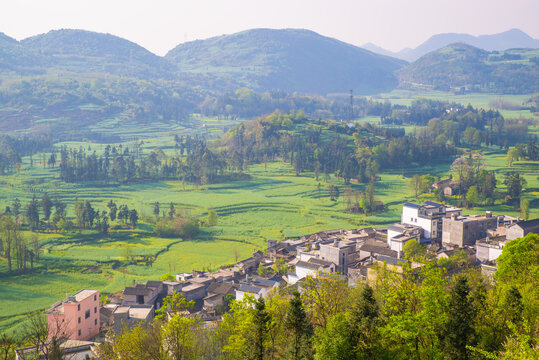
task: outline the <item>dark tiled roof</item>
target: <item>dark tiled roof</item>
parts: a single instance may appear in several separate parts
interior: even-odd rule
[[[315,258],[311,258],[310,260],[309,258],[309,262],[313,264],[318,264],[316,265],[327,267],[335,264],[332,263],[332,262],[320,259]]]
[[[376,256],[376,260],[385,262],[389,264],[398,265],[402,264],[404,261],[395,257],[392,257],[380,255],[378,256]]]
[[[145,287],[126,287],[123,292],[124,295],[140,295],[147,296],[151,294],[152,290]]]
[[[535,230],[538,228],[539,228],[539,217],[538,219],[534,219],[526,221],[521,221],[516,224],[517,225],[521,227],[524,230],[530,231]]]
[[[257,294],[261,292],[262,290],[261,288],[242,283],[240,286],[238,290],[243,292],[247,292]]]
[[[315,264],[303,261],[298,261],[296,264],[296,268],[298,267],[305,268],[313,270],[317,270],[322,266]]]
[[[425,201],[424,204],[427,205],[438,207],[443,206],[443,204],[438,203],[431,201]]]
[[[266,279],[254,279],[253,282],[254,285],[265,287],[272,287],[276,285],[277,283],[277,282],[272,280]]]
[[[160,281],[149,281],[146,283],[146,287],[154,287],[156,288],[162,285],[162,282]]]
[[[403,205],[403,206],[410,207],[410,208],[414,208],[418,209],[422,206],[414,203],[408,202]]]
[[[396,258],[398,255],[397,251],[392,250],[388,248],[369,244],[363,244],[365,245],[361,246],[360,251],[363,251],[381,255],[383,255]]]
[[[233,284],[226,283],[218,284],[214,283],[208,288],[207,292],[211,294],[217,294],[221,295],[232,294],[237,286]]]

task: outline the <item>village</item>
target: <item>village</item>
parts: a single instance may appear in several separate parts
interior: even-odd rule
[[[523,221],[519,218],[493,214],[489,211],[480,215],[463,215],[461,209],[426,200],[422,205],[409,202],[402,205],[401,222],[385,228],[336,229],[323,231],[298,238],[279,241],[268,241],[266,251],[255,251],[252,257],[237,262],[234,266],[223,268],[214,273],[198,271],[176,274],[171,279],[134,284],[125,288],[120,294],[113,294],[100,304],[100,291],[96,289],[84,289],[53,304],[46,313],[50,337],[63,338],[62,351],[82,359],[97,357],[96,347],[106,339],[107,331],[119,332],[141,323],[151,323],[168,298],[179,293],[191,306],[185,311],[188,316],[196,316],[208,326],[218,322],[232,300],[240,301],[248,296],[258,299],[281,287],[291,287],[301,292],[303,280],[310,277],[338,276],[346,280],[351,287],[361,283],[375,284],[378,269],[382,266],[393,272],[402,273],[404,265],[414,269],[425,265],[406,255],[406,244],[412,241],[424,248],[431,258],[452,260],[457,258],[468,266],[480,268],[483,275],[491,281],[496,268],[496,261],[506,243],[531,233],[539,234],[539,219]],[[17,359],[24,359],[36,349],[27,348],[16,350]],[[451,271],[459,271],[459,267],[452,267]]]

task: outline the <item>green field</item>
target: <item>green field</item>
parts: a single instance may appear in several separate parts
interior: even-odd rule
[[[316,181],[314,173],[307,173],[297,176],[289,164],[279,162],[249,166],[250,180],[224,183],[198,187],[176,181],[117,185],[119,184],[63,183],[58,178],[57,169],[42,168],[39,156],[34,156],[34,166],[30,169],[30,159],[25,156],[20,173],[0,177],[0,209],[10,204],[16,196],[25,205],[35,194],[39,199],[46,190],[51,198],[58,198],[68,204],[68,214],[72,215],[75,199],[90,200],[95,208],[105,211],[107,202],[112,199],[119,205],[126,204],[137,209],[142,220],[136,229],[115,230],[106,236],[92,232],[68,234],[38,233],[42,249],[41,257],[33,273],[22,275],[5,275],[7,268],[5,260],[0,259],[0,331],[18,331],[25,314],[45,309],[59,299],[82,288],[97,288],[106,293],[115,292],[134,282],[160,278],[162,274],[204,269],[214,269],[250,256],[254,250],[265,249],[267,240],[277,240],[334,228],[355,228],[363,226],[383,226],[399,221],[402,203],[413,199],[406,180],[415,174],[429,174],[441,177],[448,176],[451,160],[436,166],[416,167],[399,171],[380,170],[381,181],[375,184],[376,199],[386,204],[387,212],[368,216],[350,214],[344,211],[344,183],[333,178],[328,180],[340,186],[341,196],[337,202],[330,201],[324,180]],[[170,202],[187,214],[201,219],[205,217],[209,209],[215,209],[219,215],[218,225],[211,227],[203,227],[199,236],[192,240],[155,238],[148,220],[155,201],[160,202],[165,210]],[[126,147],[134,137],[145,136],[143,148],[146,154],[152,149],[159,147],[169,154],[173,154],[173,134],[205,134],[210,138],[220,134],[236,122],[228,120],[210,119],[193,116],[193,125],[186,126],[153,124],[149,127],[132,127],[122,138]],[[531,200],[530,218],[539,218],[539,163],[517,162],[512,166],[523,174],[529,184],[523,196]],[[483,149],[487,169],[496,170],[499,190],[503,190],[503,174],[507,171],[504,152],[498,149]],[[467,213],[480,213],[491,209],[496,214],[518,215],[514,208],[503,204],[500,199],[495,205],[466,210]],[[56,145],[89,148],[101,153],[106,145],[84,142],[71,142]],[[101,124],[101,131],[114,130],[118,136],[124,131],[111,124]],[[156,260],[150,265],[143,261],[143,256],[153,256]],[[473,103],[490,100],[478,94]],[[364,185],[350,184],[353,189],[364,191]],[[359,121],[376,121],[376,118],[367,118]],[[434,198],[426,194],[421,200]],[[201,122],[208,123],[206,127],[200,127]],[[320,194],[317,186],[321,182]]]

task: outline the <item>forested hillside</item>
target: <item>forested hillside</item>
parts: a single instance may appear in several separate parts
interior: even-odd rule
[[[441,90],[454,90],[464,87],[467,91],[517,94],[522,93],[531,93],[539,91],[539,50],[515,49],[498,52],[489,52],[461,43],[450,45],[426,55],[397,72],[401,88],[412,88],[416,86],[426,86]]]
[[[364,94],[390,90],[397,84],[393,72],[405,64],[403,61],[379,55],[346,43],[319,35],[311,31],[292,29],[277,30],[265,29],[255,29],[234,34],[181,44],[169,52],[165,57],[178,65],[181,71],[209,76],[219,79],[224,79],[237,86],[245,86],[258,90],[282,90],[290,92],[299,92],[324,94],[338,92],[346,92],[349,88]]]

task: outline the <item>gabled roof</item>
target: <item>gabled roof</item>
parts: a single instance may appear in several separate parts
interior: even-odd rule
[[[425,201],[424,204],[427,205],[438,207],[440,207],[444,205],[436,202],[430,201]]]
[[[239,288],[238,291],[247,292],[255,294],[259,294],[262,290],[261,288],[254,286],[249,285],[247,284],[241,283]]]
[[[398,252],[390,249],[388,248],[370,244],[365,244],[361,246],[360,251],[363,251],[371,253],[397,258],[398,254]]]
[[[254,285],[265,287],[274,287],[278,282],[273,280],[265,279],[254,279],[253,282]]]
[[[144,287],[140,287],[136,286],[138,287],[126,287],[123,292],[123,295],[138,295],[147,296],[151,294],[152,292],[152,290],[148,288]]]
[[[316,264],[303,261],[298,261],[296,264],[296,268],[300,267],[301,268],[305,268],[313,270],[317,270],[321,267],[323,266]]]
[[[310,258],[308,262],[314,264],[325,267],[330,267],[328,266],[334,265],[332,262],[320,259],[314,258]]]
[[[534,219],[526,221],[521,221],[515,224],[521,228],[526,231],[530,231],[537,230],[539,227],[539,218],[535,219]]]
[[[404,204],[403,207],[406,207],[418,209],[422,206],[414,203],[408,202]]]
[[[206,291],[210,294],[216,294],[223,295],[232,294],[237,287],[235,284],[225,283],[220,283],[222,284],[213,283],[215,284],[211,284]]]

